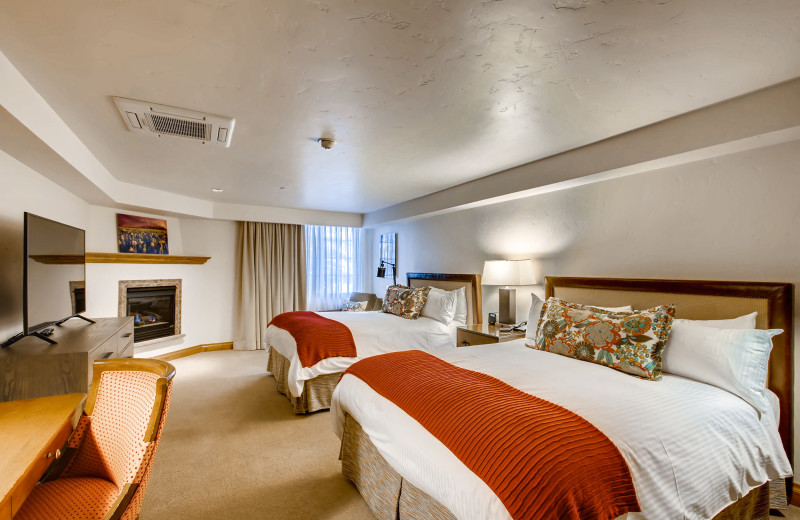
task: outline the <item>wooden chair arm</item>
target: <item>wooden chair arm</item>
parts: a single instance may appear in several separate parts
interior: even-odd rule
[[[120,520],[126,511],[126,510],[139,486],[139,484],[132,483],[134,484],[126,484],[122,489],[117,499],[109,511],[105,515],[104,520]]]

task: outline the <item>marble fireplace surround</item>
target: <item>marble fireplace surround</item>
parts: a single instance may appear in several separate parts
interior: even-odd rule
[[[127,288],[156,287],[175,287],[175,335],[150,341],[154,342],[168,340],[182,335],[181,330],[182,298],[182,279],[154,279],[152,280],[120,280],[119,285],[118,308],[118,316],[122,317],[126,316],[127,302]]]

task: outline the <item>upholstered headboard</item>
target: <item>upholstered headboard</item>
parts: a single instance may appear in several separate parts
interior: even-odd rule
[[[676,304],[676,317],[703,320],[732,318],[757,311],[757,328],[773,328],[784,329],[783,333],[773,338],[773,348],[769,362],[768,387],[780,398],[780,418],[779,431],[789,460],[793,461],[792,436],[793,412],[793,285],[786,283],[735,282],[719,281],[593,278],[546,277],[545,297],[554,296],[571,302],[605,306],[621,306],[630,304],[634,309],[644,309],[664,304]]]
[[[476,274],[453,274],[431,273],[407,273],[408,280],[407,285],[410,287],[419,287],[430,286],[450,291],[465,287],[467,303],[467,323],[477,324],[482,323],[482,299],[480,279],[482,275]]]

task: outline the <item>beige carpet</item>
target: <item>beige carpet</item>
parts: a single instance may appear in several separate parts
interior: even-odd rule
[[[177,370],[169,414],[155,462],[154,470],[141,513],[141,520],[222,519],[372,519],[370,512],[354,486],[342,476],[338,458],[339,440],[332,431],[329,412],[323,412],[306,416],[295,416],[287,399],[275,391],[275,379],[266,374],[266,355],[264,351],[248,352],[222,351],[200,354],[172,361]]]
[[[356,489],[342,477],[338,458],[339,440],[332,432],[329,412],[321,412],[307,416],[295,416],[288,401],[276,392],[274,379],[266,374],[266,355],[265,351],[251,352],[220,351],[200,354],[173,361],[177,371],[170,411],[155,463],[154,471],[141,514],[141,520],[168,519],[172,520],[285,519],[339,519],[356,520],[373,518]],[[793,507],[784,514],[786,518],[800,520],[800,509]]]

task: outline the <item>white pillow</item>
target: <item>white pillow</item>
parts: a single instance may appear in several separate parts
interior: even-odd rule
[[[672,328],[678,323],[683,323],[687,322],[699,325],[721,329],[756,329],[756,324],[757,312],[752,313],[731,319],[717,320],[697,320],[677,319],[673,320]]]
[[[766,385],[769,357],[772,347],[772,337],[784,331],[777,329],[722,329],[700,325],[684,319],[683,322],[674,323],[662,355],[662,372],[678,375],[716,386],[740,397],[762,413],[769,409]]]
[[[432,286],[421,312],[421,316],[434,319],[446,325],[450,324],[453,320],[456,312],[457,295],[457,291],[446,291]]]
[[[632,306],[630,305],[623,306],[617,307],[608,307],[589,305],[586,306],[590,306],[598,308],[606,311],[613,312],[633,312]]]
[[[535,339],[538,325],[541,316],[541,312],[544,302],[535,293],[531,293],[532,303],[528,316],[526,332],[526,339]],[[632,312],[632,307],[628,304],[627,306],[611,308],[607,307],[596,307],[598,308],[613,312]]]
[[[535,293],[531,293],[532,303],[528,316],[526,328],[526,339],[535,340],[538,324],[541,316],[541,312],[544,302]]]
[[[451,292],[456,292],[456,307],[454,316],[453,321],[461,323],[466,323],[467,315],[467,304],[465,288],[463,287]]]

